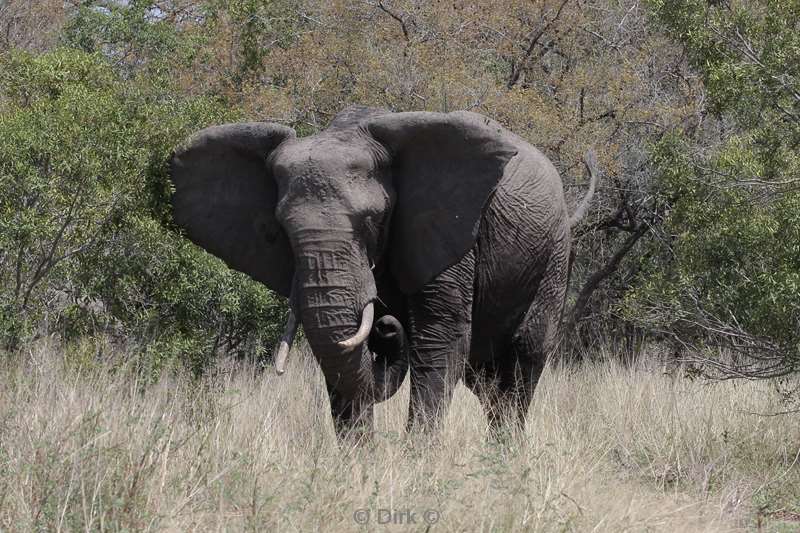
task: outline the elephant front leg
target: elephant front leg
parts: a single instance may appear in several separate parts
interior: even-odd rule
[[[410,368],[410,400],[408,426],[409,430],[416,428],[431,429],[438,425],[446,413],[455,387],[463,376],[465,361],[470,349],[472,308],[475,264],[474,254],[471,250],[462,260],[446,269],[418,293],[410,297],[408,308],[410,336],[409,364]]]
[[[368,399],[358,397],[354,398],[347,394],[340,391],[328,384],[327,385],[335,431],[339,440],[343,442],[358,442],[371,439],[373,431],[373,402]]]

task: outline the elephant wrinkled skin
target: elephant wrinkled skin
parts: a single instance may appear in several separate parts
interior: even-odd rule
[[[566,290],[571,226],[559,175],[546,156],[492,120],[475,113],[392,112],[357,106],[342,111],[324,132],[298,139],[291,128],[271,123],[239,123],[206,128],[187,140],[171,159],[174,219],[190,240],[289,299],[292,313],[279,358],[280,372],[298,321],[324,374],[337,431],[371,429],[373,404],[394,394],[410,370],[411,399],[408,424],[429,426],[440,419],[460,378],[479,396],[493,425],[505,408],[513,408],[522,422],[546,358],[554,348]],[[593,182],[576,217],[586,211],[597,177],[587,161]]]

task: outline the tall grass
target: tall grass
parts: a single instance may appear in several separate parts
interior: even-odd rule
[[[404,434],[408,387],[376,410],[376,439],[367,445],[339,447],[334,436],[320,373],[306,352],[294,352],[287,376],[245,368],[223,370],[199,385],[172,375],[146,386],[123,371],[76,371],[60,349],[43,344],[31,349],[24,362],[7,363],[0,371],[0,529],[12,531],[49,530],[250,530],[269,531],[424,530],[445,531],[729,531],[756,528],[791,531],[800,500],[800,424],[795,416],[759,416],[783,409],[780,391],[767,382],[707,383],[639,365],[627,368],[610,362],[586,365],[578,369],[548,368],[540,384],[525,433],[489,440],[485,420],[476,398],[460,386],[442,431],[434,436]]]

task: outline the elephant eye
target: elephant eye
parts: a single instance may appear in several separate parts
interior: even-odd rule
[[[376,222],[372,216],[367,216],[363,218],[363,223],[364,229],[366,234],[373,238],[377,236],[379,228],[378,224]]]

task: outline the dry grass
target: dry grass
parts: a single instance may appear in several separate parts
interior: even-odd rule
[[[146,388],[123,373],[76,372],[66,365],[62,350],[40,346],[31,350],[27,361],[0,369],[0,530],[253,530],[266,531],[427,530],[426,520],[438,520],[432,531],[732,531],[744,529],[794,530],[793,513],[800,511],[800,427],[796,416],[766,417],[747,413],[781,410],[780,395],[770,383],[705,383],[644,368],[629,369],[610,363],[585,366],[578,370],[549,369],[539,386],[526,433],[495,441],[486,438],[485,420],[473,395],[460,386],[443,431],[436,438],[403,434],[407,389],[377,409],[377,439],[368,445],[340,450],[334,438],[321,377],[312,362],[295,353],[287,376],[257,375],[245,370],[224,373],[200,386],[169,376]],[[353,516],[360,508],[369,510],[369,525],[361,527]],[[391,509],[396,523],[412,517],[416,523],[383,525]]]

